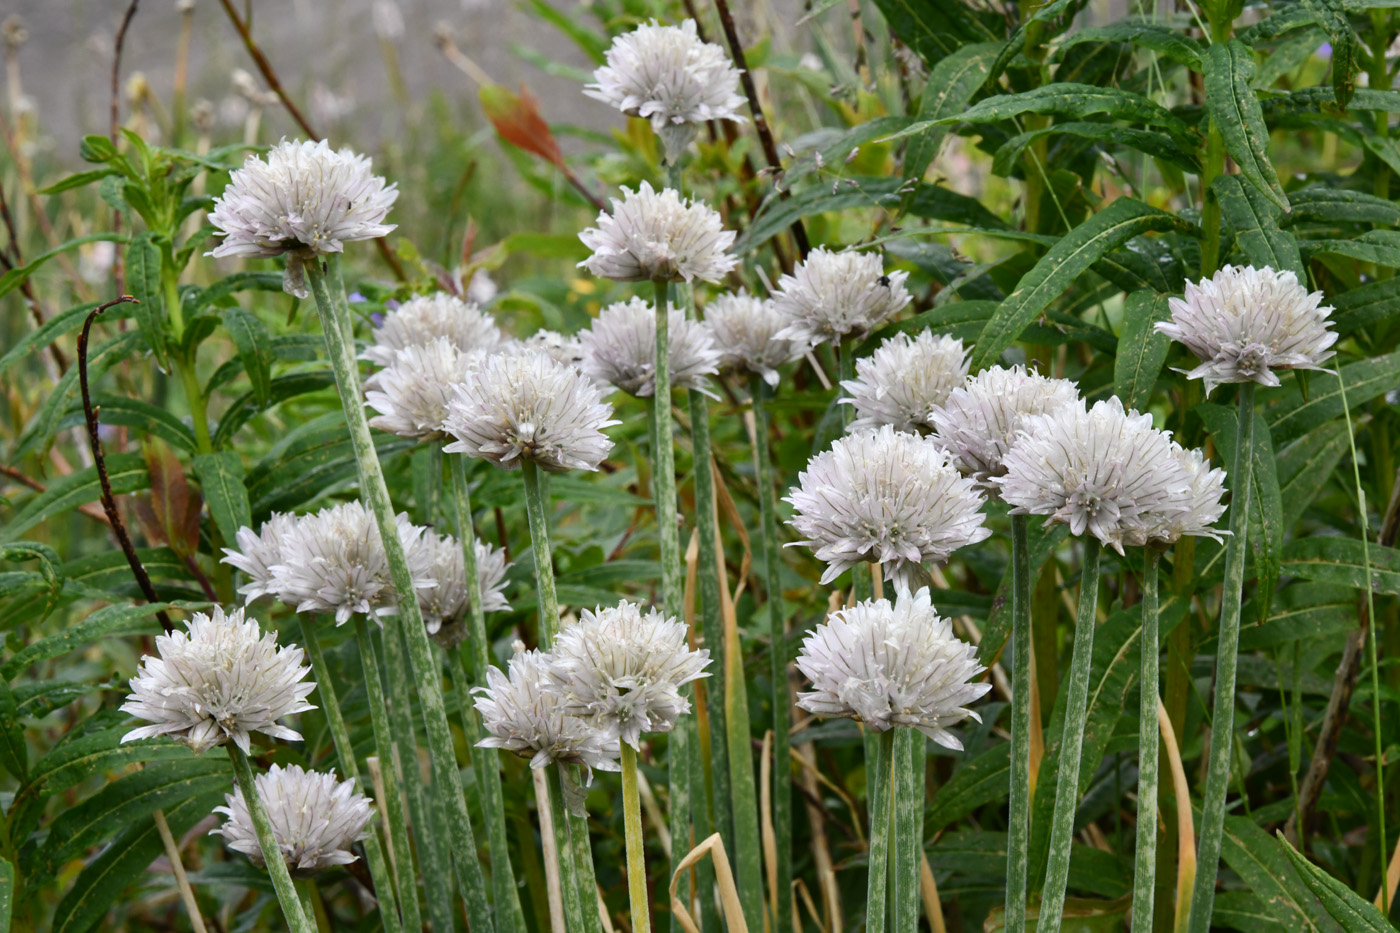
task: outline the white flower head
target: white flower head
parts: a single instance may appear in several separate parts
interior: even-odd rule
[[[966,707],[989,691],[991,684],[968,682],[986,669],[978,663],[976,648],[954,636],[950,621],[939,616],[925,587],[913,594],[902,588],[894,605],[885,599],[869,600],[833,613],[806,638],[795,664],[813,685],[813,691],[799,694],[797,705],[821,717],[846,717],[858,720],[878,733],[900,726],[913,727],[946,748],[962,750],[962,743],[949,728],[970,717],[980,722],[980,715]]]
[[[412,298],[387,315],[382,325],[373,332],[374,344],[364,351],[361,357],[382,367],[393,365],[397,351],[410,346],[431,344],[436,338],[445,338],[464,354],[476,350],[490,351],[500,348],[508,340],[490,315],[482,311],[476,303],[463,300],[451,294],[439,292],[429,295]]]
[[[483,747],[504,749],[531,760],[531,767],[539,770],[555,762],[581,765],[585,770],[587,784],[591,782],[593,768],[611,771],[621,770],[616,760],[620,753],[617,737],[603,731],[581,718],[563,713],[561,697],[542,689],[551,657],[535,650],[518,650],[509,663],[509,677],[493,666],[487,670],[487,687],[479,688],[475,706],[489,735],[477,744]]]
[[[930,412],[945,401],[950,393],[965,382],[968,370],[967,352],[959,338],[922,331],[915,338],[903,333],[885,339],[874,353],[855,362],[856,379],[840,383],[850,397],[840,401],[853,405],[858,415],[848,429],[855,432],[888,424],[905,433],[923,433],[931,427]]]
[[[371,160],[348,149],[333,151],[325,141],[283,141],[263,156],[249,155],[241,168],[233,171],[222,195],[216,199],[208,220],[225,239],[209,254],[213,256],[268,257],[287,254],[284,289],[301,298],[311,296],[304,282],[303,264],[321,254],[342,252],[346,242],[384,237],[396,227],[382,222],[398,196],[397,188],[373,173]]]
[[[549,472],[563,472],[570,469],[596,470],[613,446],[602,430],[619,423],[611,418],[613,411],[594,382],[580,370],[557,361],[543,351],[519,351],[488,356],[464,381],[455,385],[443,429],[456,440],[443,449],[482,458],[504,469],[514,469],[528,459]]]
[[[262,633],[256,620],[245,620],[242,607],[227,613],[217,605],[211,614],[195,613],[186,624],[187,631],[173,631],[155,638],[157,657],[144,656],[130,684],[131,693],[121,710],[150,723],[124,734],[122,742],[166,734],[198,753],[231,740],[246,753],[250,751],[250,734],[256,731],[273,738],[300,740],[300,734],[276,722],[285,716],[316,708],[306,700],[316,683],[303,680],[310,668],[302,665],[303,651],[294,645],[278,649],[276,632]]]
[[[789,523],[804,539],[793,544],[814,547],[816,557],[828,564],[820,582],[827,585],[841,573],[864,562],[878,562],[895,585],[910,585],[924,563],[945,561],[956,549],[985,540],[992,533],[984,526],[983,497],[972,480],[961,476],[946,453],[927,437],[897,432],[887,425],[877,430],[851,434],[836,440],[831,449],[814,456],[785,500],[796,510]]]
[[[1079,400],[1078,387],[1070,380],[1049,378],[1019,366],[1008,368],[993,366],[969,378],[964,385],[953,389],[945,401],[930,412],[929,423],[935,428],[934,439],[952,454],[956,464],[963,473],[974,478],[990,496],[999,497],[1000,489],[991,479],[1005,474],[1003,461],[1026,417],[1047,413],[1062,405]]]
[[[392,362],[369,377],[364,383],[367,404],[380,414],[370,419],[371,426],[407,438],[430,440],[444,438],[441,426],[448,413],[453,384],[464,379],[482,360],[482,353],[465,353],[446,337],[439,337],[426,344],[414,344],[395,350]]]
[[[1193,479],[1168,432],[1154,428],[1151,416],[1126,410],[1115,396],[1087,408],[1084,402],[1063,405],[1046,414],[1024,419],[1018,438],[1004,459],[1006,475],[995,479],[1014,514],[1044,514],[1049,522],[1065,523],[1075,535],[1089,534],[1122,554],[1124,544],[1140,544],[1154,536],[1153,528],[1175,524],[1196,500]]]
[[[727,253],[737,234],[724,229],[720,214],[701,201],[683,200],[677,191],[667,188],[658,193],[644,180],[636,192],[624,187],[623,201],[612,199],[613,213],[600,212],[596,226],[585,229],[578,237],[594,253],[578,265],[594,275],[619,281],[718,281],[738,264],[738,258]]]
[[[593,322],[590,329],[580,334],[583,357],[581,365],[584,373],[600,384],[608,384],[637,397],[655,396],[656,317],[654,306],[638,297],[606,307]],[[705,323],[687,319],[682,311],[671,307],[667,315],[668,359],[672,387],[694,389],[714,397],[707,376],[718,372],[720,355],[711,330]]]
[[[638,749],[642,732],[670,732],[679,716],[691,710],[689,702],[679,691],[684,684],[707,675],[703,670],[710,662],[708,650],[691,651],[687,644],[687,626],[653,610],[644,614],[638,605],[625,601],[612,608],[582,611],[578,622],[562,630],[554,642],[542,689],[560,697],[563,713],[580,717],[632,747]]]
[[[296,524],[296,516],[284,513],[273,513],[257,532],[245,526],[236,533],[236,548],[223,548],[225,556],[222,562],[232,565],[245,573],[250,579],[237,589],[244,598],[247,605],[264,596],[276,597],[273,567],[281,563],[281,545],[293,531]]]
[[[1271,268],[1225,266],[1209,279],[1185,285],[1184,299],[1170,298],[1171,322],[1158,322],[1155,329],[1184,344],[1202,363],[1185,375],[1204,379],[1207,396],[1220,383],[1255,382],[1265,386],[1279,386],[1278,369],[1320,369],[1322,363],[1334,355],[1330,349],[1339,336],[1329,330],[1331,307],[1322,305],[1322,292],[1308,293],[1292,271],[1278,272]]]
[[[1183,448],[1173,440],[1171,453],[1176,466],[1184,475],[1186,485],[1174,484],[1177,493],[1153,509],[1145,510],[1141,517],[1141,525],[1124,538],[1127,543],[1135,545],[1152,545],[1162,548],[1175,542],[1183,536],[1207,536],[1219,541],[1221,535],[1229,535],[1229,531],[1212,527],[1226,511],[1223,502],[1225,470],[1210,467],[1201,450]]]
[[[746,101],[738,92],[740,74],[721,47],[698,38],[696,22],[687,18],[680,26],[660,26],[654,21],[616,38],[606,54],[606,64],[594,71],[595,83],[585,87],[584,94],[611,105],[627,115],[649,119],[664,145],[667,162],[675,162],[696,135],[700,124],[712,120],[745,121],[739,111]]]
[[[353,780],[338,782],[334,773],[309,771],[295,765],[284,767],[274,763],[266,773],[255,775],[254,784],[268,814],[274,838],[290,873],[297,877],[308,877],[323,869],[353,863],[358,857],[350,850],[354,843],[366,837],[374,814],[369,797],[355,793]],[[221,835],[230,849],[242,853],[259,867],[266,865],[242,788],[236,788],[214,812],[225,814],[229,819],[209,833]]]
[[[863,336],[893,316],[912,300],[905,287],[908,273],[901,271],[885,273],[881,256],[876,253],[848,250],[835,253],[820,247],[811,251],[805,260],[796,266],[792,274],[782,276],[774,302],[787,323],[775,336],[796,341],[806,347]]]
[[[757,373],[771,386],[776,386],[779,380],[778,368],[802,355],[805,349],[799,343],[774,336],[787,324],[771,300],[758,299],[742,290],[714,298],[705,308],[705,323],[709,326],[720,353],[720,370],[745,370]]]
[[[581,340],[578,335],[566,335],[549,329],[540,329],[522,342],[524,349],[543,351],[558,362],[571,366],[580,366],[584,357]]]
[[[443,625],[459,619],[469,605],[465,561],[462,545],[455,537],[428,529],[423,532],[419,546],[428,554],[428,572],[437,585],[418,591],[418,601],[428,634],[436,634]],[[482,598],[482,612],[506,610],[510,607],[504,596],[508,564],[504,549],[494,548],[480,540],[476,540],[474,549]]]

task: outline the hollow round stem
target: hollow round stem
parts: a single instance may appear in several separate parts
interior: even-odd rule
[[[915,728],[903,727],[895,730],[892,789],[893,854],[891,861],[893,930],[917,930],[920,910],[920,855],[922,848],[922,808],[924,785],[923,759],[925,750],[924,735]]]
[[[866,744],[867,754],[873,746],[876,755],[867,759],[868,785],[869,841],[866,928],[867,933],[883,933],[885,926],[887,880],[891,823],[891,796],[894,765],[894,729],[876,734],[874,741]]]
[[[235,744],[228,744],[228,750],[237,781],[248,807],[264,860],[289,929],[293,933],[316,933],[315,926],[303,910],[295,888],[276,840],[267,810],[258,793],[248,756]]]
[[[1010,771],[1010,789],[1007,862],[1006,933],[1024,933],[1026,926],[1026,902],[1030,821],[1031,633],[1031,592],[1027,516],[1013,514],[1011,518],[1013,591],[1012,596],[1012,689]]]
[[[1132,918],[1132,933],[1151,933],[1153,928],[1155,901],[1159,744],[1157,740],[1159,693],[1158,574],[1160,551],[1149,547],[1145,553],[1145,566],[1142,584],[1142,614],[1140,692],[1138,810]]]
[[[625,741],[621,746],[622,783],[628,887],[633,933],[649,933],[651,927],[638,782],[636,752]]]
[[[584,894],[580,889],[578,874],[575,870],[573,851],[570,840],[568,808],[564,799],[560,771],[561,765],[555,764],[546,768],[555,845],[554,849],[561,885],[566,929],[573,931],[584,931],[583,911],[585,907]],[[587,894],[587,906],[593,906],[593,894],[591,890]]]
[[[525,461],[522,466],[527,514],[531,536],[531,544],[536,566],[539,629],[537,635],[542,650],[549,650],[558,631],[559,615],[552,562],[545,497],[538,468],[533,461]]]

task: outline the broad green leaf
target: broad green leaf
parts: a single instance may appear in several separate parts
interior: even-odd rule
[[[272,452],[248,472],[245,483],[254,517],[260,519],[272,511],[289,510],[311,501],[358,476],[355,456],[341,419],[339,428],[319,424],[314,431],[296,434],[298,443]],[[380,433],[375,435],[375,445],[381,460],[414,447],[414,441]]]
[[[1133,237],[1154,230],[1159,231],[1180,227],[1183,223],[1173,216],[1124,196],[1095,214],[1057,241],[1022,279],[986,325],[972,354],[971,371],[975,373],[995,363],[1003,351],[1020,338],[1022,331],[1042,314],[1048,306],[1086,270],[1110,251]]]
[[[1252,84],[1257,89],[1269,89],[1291,72],[1303,66],[1328,38],[1321,28],[1313,26],[1289,35],[1274,45],[1257,68]]]
[[[1300,4],[1290,4],[1272,9],[1270,14],[1258,22],[1237,31],[1237,38],[1247,45],[1253,46],[1262,41],[1272,39],[1287,32],[1311,25],[1315,22],[1311,13]]]
[[[1221,853],[1222,860],[1243,879],[1248,889],[1258,897],[1264,909],[1279,923],[1292,932],[1333,930],[1331,923],[1320,924],[1321,909],[1303,886],[1278,845],[1247,816],[1226,816]]]
[[[1277,471],[1283,508],[1283,528],[1294,528],[1304,513],[1329,481],[1349,446],[1347,425],[1343,419],[1335,419],[1323,423],[1287,447],[1278,456]]]
[[[1280,443],[1293,440],[1326,421],[1343,414],[1343,384],[1347,402],[1354,413],[1377,397],[1393,388],[1400,379],[1400,350],[1386,355],[1349,364],[1340,368],[1342,382],[1331,372],[1310,373],[1306,399],[1297,385],[1290,387],[1282,398],[1265,411],[1274,438]]]
[[[1307,9],[1328,34],[1332,46],[1331,57],[1332,87],[1337,105],[1344,111],[1355,91],[1355,80],[1354,76],[1358,38],[1349,21],[1344,4],[1338,0],[1301,0],[1301,5]]]
[[[993,599],[978,653],[982,664],[989,667],[1001,654],[1011,634],[1011,600],[1013,581],[1009,562]],[[1067,536],[1068,532],[1066,526],[1059,524],[1049,525],[1041,523],[1028,528],[1029,562],[1032,578],[1036,578],[1047,561]]]
[[[66,512],[82,504],[98,500],[101,492],[96,466],[79,470],[60,478],[24,506],[0,531],[0,542],[13,540],[28,530],[52,517]],[[104,459],[113,493],[118,495],[146,488],[149,484],[149,478],[143,459],[137,454],[118,454]]]
[[[1127,296],[1124,307],[1122,331],[1119,336],[1114,369],[1114,392],[1129,409],[1145,410],[1164,364],[1171,342],[1167,335],[1157,332],[1154,324],[1171,319],[1167,296],[1140,290]]]
[[[928,859],[933,869],[974,875],[997,881],[1004,879],[1007,865],[1007,833],[979,828],[958,828],[944,833],[928,849]],[[1075,843],[1071,859],[1069,888],[1109,898],[1120,898],[1132,892],[1131,865],[1110,852]]]
[[[90,303],[67,309],[49,319],[40,327],[27,333],[6,350],[0,358],[0,376],[20,360],[29,358],[34,349],[45,347],[67,333],[80,329],[87,316],[100,303]],[[108,309],[103,315],[103,319],[114,320],[128,316],[132,313],[128,304],[122,304]]]
[[[565,474],[553,476],[550,482],[550,494],[554,502],[566,504],[635,507],[652,504],[651,498],[643,498],[623,489]]]
[[[1113,124],[1089,122],[1066,122],[1022,133],[1004,142],[994,155],[993,172],[1002,177],[1011,175],[1024,149],[1037,139],[1053,135],[1070,135],[1087,140],[1127,147],[1170,163],[1188,172],[1199,173],[1200,165],[1194,154],[1181,148],[1169,135],[1148,130],[1121,127]]]
[[[240,291],[283,292],[283,276],[278,273],[254,272],[232,274],[212,284],[198,292],[188,301],[188,313],[192,316]]]
[[[239,529],[252,523],[250,507],[241,459],[236,451],[227,450],[194,456],[192,465],[211,515],[225,542],[232,546]]]
[[[1104,26],[1087,27],[1077,30],[1062,43],[1061,48],[1068,48],[1081,42],[1104,42],[1115,43],[1124,42],[1160,53],[1196,71],[1202,71],[1204,50],[1199,40],[1188,36],[1173,28],[1157,23],[1140,20],[1126,20]]]
[[[125,257],[128,290],[137,300],[136,315],[140,332],[162,371],[170,371],[165,335],[165,315],[163,307],[162,266],[160,247],[154,242],[154,235],[148,230],[133,236],[127,245]]]
[[[79,394],[79,366],[73,365],[63,375],[45,399],[26,427],[12,456],[17,459],[51,442],[71,400]],[[143,341],[139,330],[119,334],[91,349],[88,355],[88,376],[90,385],[94,385],[111,367],[136,351]]]
[[[962,113],[942,118],[939,122],[979,124],[1000,122],[1026,113],[1049,114],[1078,118],[1103,113],[1125,122],[1146,124],[1164,127],[1177,139],[1191,139],[1193,131],[1185,122],[1160,105],[1145,96],[1123,89],[1065,82],[1051,84],[1023,92],[988,97]]]
[[[1216,178],[1212,185],[1220,204],[1222,214],[1235,234],[1237,245],[1252,266],[1271,267],[1277,270],[1294,272],[1300,281],[1306,281],[1306,272],[1297,244],[1291,235],[1281,230],[1278,223],[1278,208],[1255,188],[1245,184],[1237,175],[1221,175]]]
[[[261,320],[246,310],[236,307],[223,311],[223,322],[234,342],[244,369],[249,378],[255,402],[261,407],[267,407],[271,398],[271,382],[270,367],[274,356],[271,344],[271,338]]]
[[[56,746],[32,766],[29,779],[16,795],[17,801],[23,798],[41,799],[71,787],[98,773],[121,768],[136,762],[159,761],[188,758],[191,754],[190,749],[166,737],[144,739],[122,742],[122,736],[131,731],[132,726],[123,725],[87,734]]]
[[[125,235],[113,233],[101,233],[74,238],[29,260],[26,264],[13,268],[0,277],[0,299],[21,286],[24,282],[49,260],[63,253],[72,251],[83,245],[96,242],[106,242],[125,243],[127,239]]]
[[[1294,540],[1283,549],[1281,570],[1286,574],[1310,580],[1366,590],[1368,577],[1366,572],[1369,558],[1370,586],[1378,594],[1400,595],[1400,550],[1371,543],[1367,549],[1359,539],[1328,536],[1313,536]]]
[[[1392,933],[1395,929],[1373,904],[1360,897],[1345,885],[1306,859],[1279,832],[1277,839],[1295,870],[1323,907],[1346,933]]]
[[[1212,924],[1247,933],[1290,933],[1287,929],[1268,914],[1259,898],[1249,892],[1228,890],[1217,893],[1212,914]]]
[[[941,148],[949,129],[935,121],[962,111],[984,83],[991,63],[1002,49],[1001,43],[985,42],[961,47],[937,63],[931,72],[925,86],[917,116],[922,129],[915,133],[912,126],[891,138],[913,135],[905,156],[904,175],[905,179],[922,179]]]
[[[1341,222],[1382,224],[1391,226],[1400,225],[1400,205],[1366,192],[1334,187],[1310,187],[1290,192],[1289,196],[1293,211],[1282,219],[1289,224],[1310,221],[1329,224]]]
[[[192,429],[177,416],[166,409],[141,400],[108,393],[93,393],[93,404],[99,411],[99,417],[102,425],[119,425],[136,429],[142,435],[151,435],[191,454],[198,447]],[[85,426],[85,416],[80,405],[72,407],[60,425],[60,429]]]
[[[966,44],[1001,40],[1005,35],[1000,25],[994,30],[987,25],[987,16],[964,4],[945,0],[874,0],[893,33],[917,53],[928,68],[933,69],[945,58]]]
[[[1349,632],[1357,627],[1356,598],[1352,590],[1334,585],[1306,582],[1296,582],[1280,590],[1266,619],[1261,624],[1257,618],[1257,607],[1252,604],[1246,610],[1250,623],[1242,627],[1239,643],[1240,651],[1249,652],[1304,639],[1313,640]]]
[[[7,681],[0,679],[0,768],[21,783],[27,780],[28,764],[28,751],[22,725],[19,720],[19,714],[17,700]]]
[[[947,782],[942,785],[925,811],[924,836],[929,839],[940,830],[985,804],[1002,799],[1009,793],[1008,786],[1010,768],[1009,743],[1001,742],[961,765]]]
[[[1281,187],[1267,153],[1268,135],[1259,101],[1250,83],[1255,68],[1251,50],[1236,39],[1210,45],[1206,59],[1205,78],[1206,104],[1213,123],[1223,138],[1226,150],[1239,166],[1244,177],[1284,211],[1289,210],[1289,202]]]
[[[115,168],[105,168],[75,173],[50,186],[40,189],[39,193],[46,196],[51,196],[88,185],[103,178],[119,173]]]
[[[1304,240],[1299,244],[1308,259],[1325,254],[1342,256],[1366,263],[1371,263],[1390,268],[1400,268],[1400,231],[1386,230],[1371,230],[1353,239]]]
[[[1331,317],[1339,334],[1348,334],[1372,324],[1390,319],[1400,314],[1400,277],[1391,277],[1345,291],[1329,300],[1334,310]]]
[[[268,408],[294,397],[325,389],[335,384],[334,375],[329,369],[286,374],[271,380]],[[214,433],[212,443],[217,450],[227,447],[239,429],[260,412],[264,410],[251,391],[233,402],[222,417]]]
[[[172,607],[171,603],[154,603],[135,606],[111,605],[98,610],[79,623],[28,645],[0,666],[0,675],[7,680],[16,677],[32,665],[78,650],[101,639],[137,634],[159,634],[159,627],[151,618],[158,612]]]

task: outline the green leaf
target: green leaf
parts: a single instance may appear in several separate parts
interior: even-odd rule
[[[893,33],[918,54],[928,68],[932,69],[966,44],[1001,40],[1004,34],[999,27],[995,32],[986,24],[986,16],[964,4],[947,0],[874,0]]]
[[[1060,45],[1062,50],[1084,42],[1127,43],[1159,53],[1196,71],[1202,71],[1204,49],[1199,41],[1165,25],[1141,20],[1128,20],[1108,25],[1082,28],[1071,35]]]
[[[166,737],[144,739],[122,742],[122,737],[132,729],[129,725],[122,725],[80,736],[56,746],[34,764],[28,781],[16,795],[16,801],[25,798],[41,799],[69,788],[98,773],[122,768],[136,762],[161,761],[175,759],[189,759],[190,749]]]
[[[999,657],[1011,634],[1011,602],[1013,581],[1011,568],[1008,563],[993,599],[978,652],[979,658],[984,665],[988,666]],[[1068,534],[1068,528],[1061,524],[1040,524],[1028,528],[1029,561],[1032,578],[1038,576],[1043,566]]]
[[[924,837],[929,838],[937,834],[940,830],[985,804],[1002,799],[1009,793],[1008,786],[1010,766],[1009,743],[1000,742],[971,760],[966,761],[938,791],[925,811]]]
[[[280,273],[246,272],[231,274],[199,291],[188,301],[189,312],[192,316],[240,291],[257,291],[281,293],[283,289],[283,278]]]
[[[1306,271],[1297,244],[1292,235],[1281,230],[1278,221],[1279,212],[1276,206],[1252,186],[1245,185],[1238,175],[1221,175],[1216,177],[1212,185],[1220,204],[1222,214],[1235,234],[1237,244],[1251,265],[1258,267],[1268,266],[1281,271],[1293,271],[1301,282],[1307,281]]]
[[[268,408],[294,397],[325,389],[335,384],[334,375],[329,369],[292,373],[277,377],[271,381]],[[264,409],[250,391],[233,402],[221,419],[213,437],[213,445],[217,450],[226,447],[236,434],[247,422]]]
[[[100,233],[75,238],[35,257],[26,264],[13,268],[0,277],[0,299],[21,286],[25,281],[49,260],[63,253],[72,251],[85,244],[96,242],[107,242],[124,243],[127,239],[125,235],[113,233]]]
[[[77,395],[79,384],[79,367],[73,364],[60,378],[31,419],[12,455],[12,459],[17,459],[52,441],[60,423],[67,411],[70,400]],[[107,370],[137,350],[142,341],[140,331],[129,331],[110,338],[88,353],[88,375],[90,384],[95,384]]]
[[[1367,586],[1367,556],[1369,561],[1371,589],[1378,594],[1400,595],[1400,550],[1371,543],[1367,549],[1359,539],[1335,537],[1312,536],[1291,541],[1282,553],[1282,569],[1284,573],[1310,580],[1365,590]]]
[[[111,605],[98,610],[79,623],[28,645],[0,666],[0,676],[7,680],[14,678],[34,664],[67,654],[103,639],[138,634],[158,634],[161,628],[150,619],[158,612],[172,607],[171,603],[155,603],[134,606],[122,605]]]
[[[1171,340],[1167,335],[1157,332],[1154,324],[1171,319],[1167,296],[1147,291],[1138,291],[1127,296],[1124,307],[1123,320],[1114,367],[1114,392],[1128,408],[1145,410],[1152,394],[1170,348]]]
[[[1249,818],[1241,816],[1226,816],[1221,854],[1222,860],[1239,875],[1270,916],[1290,931],[1318,931],[1330,929],[1330,924],[1322,927],[1315,921],[1322,912],[1316,902],[1307,893],[1279,846]]]
[[[1171,136],[1154,131],[1121,127],[1113,124],[1088,122],[1066,122],[1019,134],[1001,145],[994,155],[993,172],[1002,177],[1011,175],[1025,148],[1039,138],[1055,135],[1069,135],[1096,142],[1125,146],[1170,163],[1188,172],[1199,173],[1200,165],[1194,154],[1181,148]]]
[[[50,186],[40,189],[39,194],[50,196],[85,186],[109,176],[119,174],[118,170],[111,168],[99,169],[75,173]]]
[[[136,429],[143,434],[153,435],[189,453],[193,453],[197,446],[193,431],[176,415],[166,409],[141,400],[107,393],[93,393],[93,404],[99,411],[100,420],[103,425],[120,425]],[[72,406],[60,427],[85,425],[84,414],[80,406]]]
[[[148,230],[132,237],[127,247],[125,260],[128,291],[138,300],[136,315],[139,327],[147,345],[153,352],[162,371],[170,371],[165,335],[165,319],[163,310],[162,267],[160,247],[154,242],[154,235]]]
[[[1345,587],[1307,582],[1294,582],[1280,592],[1263,623],[1257,622],[1257,607],[1251,606],[1254,623],[1242,627],[1239,644],[1240,651],[1247,652],[1259,650],[1304,639],[1313,640],[1346,633],[1357,627],[1355,594]]]
[[[1279,832],[1277,839],[1292,866],[1324,908],[1346,933],[1392,933],[1395,929],[1372,903],[1360,897],[1345,885],[1306,859]]]
[[[1312,221],[1329,224],[1341,222],[1382,224],[1391,226],[1400,225],[1400,205],[1367,192],[1331,187],[1310,187],[1291,192],[1289,196],[1293,211],[1283,218],[1289,225],[1303,221]]]
[[[87,316],[100,303],[90,303],[67,309],[49,319],[40,327],[27,333],[8,348],[0,359],[0,375],[4,374],[10,367],[21,360],[30,358],[34,349],[46,347],[60,336],[79,329]],[[123,304],[111,308],[103,314],[104,318],[118,319],[128,316],[131,312],[128,305]]]
[[[1371,230],[1353,239],[1304,240],[1299,244],[1308,259],[1318,255],[1328,254],[1342,256],[1366,263],[1371,263],[1390,268],[1400,268],[1400,231],[1386,230]]]
[[[1183,221],[1134,199],[1124,197],[1116,200],[1058,240],[1020,281],[1014,291],[1006,298],[983,330],[972,353],[971,371],[975,373],[995,363],[1003,351],[1020,338],[1022,331],[1042,314],[1052,301],[1068,288],[1083,272],[1109,252],[1131,238],[1153,230],[1158,231],[1181,227]]]
[[[1343,385],[1345,385],[1346,399],[1354,412],[1394,387],[1400,376],[1400,350],[1386,355],[1350,364],[1340,368],[1342,382],[1331,372],[1310,373],[1306,399],[1298,385],[1291,386],[1282,398],[1265,411],[1274,438],[1279,442],[1291,441],[1324,422],[1343,414]]]
[[[1206,106],[1214,125],[1220,131],[1227,152],[1236,162],[1245,178],[1284,211],[1289,210],[1289,202],[1281,187],[1267,154],[1268,134],[1259,102],[1250,83],[1255,69],[1251,50],[1235,39],[1211,45],[1207,53],[1205,73]]]
[[[964,46],[941,60],[931,71],[922,96],[917,116],[923,128],[913,134],[908,128],[891,138],[913,135],[905,156],[904,173],[905,179],[922,179],[941,148],[949,129],[935,121],[962,111],[984,83],[991,63],[1001,50],[1002,43],[985,42]]]
[[[1334,309],[1332,319],[1339,334],[1349,334],[1359,329],[1400,315],[1400,276],[1376,281],[1344,292],[1328,300]]]
[[[1332,46],[1331,59],[1332,87],[1338,107],[1345,110],[1355,91],[1354,71],[1356,67],[1357,37],[1346,14],[1345,6],[1338,0],[1301,0],[1301,5],[1309,11],[1317,22],[1327,33]]]
[[[95,466],[79,470],[62,477],[25,505],[0,531],[0,541],[12,541],[29,529],[56,515],[66,512],[84,503],[97,500],[100,495],[100,483]],[[150,483],[144,462],[138,454],[119,454],[106,458],[107,471],[114,495],[146,488]]]
[[[28,751],[19,717],[17,701],[7,681],[0,679],[0,768],[22,783],[27,780],[28,764]]]
[[[194,456],[192,466],[213,519],[226,544],[233,545],[239,528],[252,525],[251,511],[241,459],[236,451],[227,450]]]
[[[1027,113],[1052,114],[1079,119],[1094,114],[1105,113],[1121,121],[1162,126],[1179,139],[1193,139],[1193,130],[1182,120],[1160,105],[1143,95],[1117,88],[1065,82],[1046,85],[1023,92],[998,95],[984,99],[962,113],[945,117],[937,122],[980,124],[1000,122]]]
[[[267,407],[271,398],[271,382],[270,367],[274,356],[270,336],[262,321],[246,310],[237,307],[226,309],[223,313],[223,322],[234,342],[244,369],[250,380],[254,399],[260,407]]]
[[[1349,436],[1346,422],[1340,418],[1323,423],[1290,445],[1278,455],[1277,471],[1284,512],[1282,524],[1284,528],[1295,528],[1305,511],[1322,491],[1349,447]]]

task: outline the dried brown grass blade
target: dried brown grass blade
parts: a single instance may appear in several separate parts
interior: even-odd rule
[[[760,826],[766,876],[768,884],[769,896],[768,903],[770,908],[778,903],[777,892],[778,886],[777,847],[776,836],[772,818],[772,795],[771,791],[772,775],[772,756],[773,732],[769,730],[765,732],[760,755]]]
[[[921,852],[920,889],[925,911],[932,933],[946,933],[947,928],[935,879],[925,852]]]
[[[680,877],[707,854],[711,857],[719,890],[723,914],[727,929],[732,933],[747,933],[748,929],[743,914],[731,867],[724,849],[722,837],[716,832],[695,846],[678,864],[669,887],[671,909],[686,933],[700,933],[694,920],[676,893]]]
[[[1189,919],[1191,897],[1196,874],[1196,843],[1191,810],[1189,804],[1189,787],[1180,753],[1168,714],[1163,703],[1159,697],[1157,710],[1159,727],[1164,744],[1173,783],[1175,798],[1178,802],[1177,812],[1178,824],[1178,861],[1176,909],[1174,929],[1178,931],[1184,930]]]

